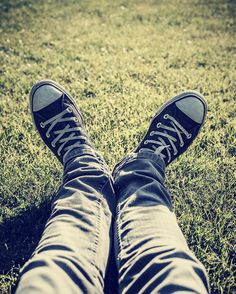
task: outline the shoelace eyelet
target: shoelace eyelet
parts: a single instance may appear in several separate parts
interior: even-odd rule
[[[51,146],[55,148],[56,145],[55,145],[52,141]]]
[[[72,109],[69,107],[68,106],[67,111],[70,113],[72,113]]]
[[[150,134],[150,136],[153,136],[154,135],[154,131],[151,131]]]
[[[78,118],[76,116],[74,119],[75,122],[78,122]]]
[[[184,145],[184,143],[182,143],[181,142],[180,147],[183,147]]]
[[[46,137],[49,138],[50,138],[50,134],[46,134]]]
[[[189,140],[192,136],[192,134],[188,134],[190,135],[187,135],[187,137]]]
[[[162,124],[161,123],[157,123],[156,127],[159,128]]]
[[[164,119],[168,119],[169,117],[168,113],[167,115],[166,113],[163,117]]]
[[[148,141],[146,139],[144,142],[144,145],[147,145],[148,143]]]
[[[41,128],[45,128],[45,126],[41,121],[40,126]]]

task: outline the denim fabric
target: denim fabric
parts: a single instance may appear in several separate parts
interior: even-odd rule
[[[106,167],[102,158],[92,150],[88,149],[77,149],[65,159],[65,164],[63,184],[59,190],[57,195],[52,202],[52,213],[46,225],[42,238],[31,259],[23,268],[20,281],[16,291],[17,294],[50,293],[64,294],[77,293],[103,293],[105,273],[108,261],[108,256],[111,249],[112,237],[112,217],[114,214],[116,201],[111,177]]]
[[[37,293],[104,293],[104,280],[107,271],[109,276],[114,267],[109,260],[112,255],[113,221],[115,215],[114,232],[114,242],[116,263],[119,275],[119,293],[205,293],[209,292],[207,277],[204,267],[189,249],[178,225],[172,209],[170,197],[164,185],[165,167],[164,161],[157,155],[151,152],[136,153],[128,155],[113,171],[115,183],[100,155],[91,149],[75,149],[64,160],[65,171],[63,183],[57,195],[52,202],[52,214],[46,225],[42,238],[32,257],[22,270],[21,277],[16,293],[20,294]],[[116,293],[111,288],[117,285],[113,282],[108,287],[111,293]]]
[[[119,272],[119,293],[125,293],[209,293],[208,279],[206,272],[203,266],[189,249],[182,233],[177,223],[176,218],[173,212],[170,197],[164,185],[165,168],[165,164],[160,156],[152,152],[132,153],[122,162],[116,167],[113,173],[115,182],[114,183],[115,191],[118,198],[117,209],[117,213],[115,223],[115,253],[117,257],[117,265]]]

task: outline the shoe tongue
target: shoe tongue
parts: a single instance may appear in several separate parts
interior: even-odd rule
[[[167,145],[163,146],[160,146],[155,149],[154,153],[158,155],[162,154],[163,150],[165,150],[167,147]]]
[[[66,95],[62,93],[62,96],[58,99],[44,108],[36,112],[38,117],[44,122],[49,119],[57,115],[63,111],[69,106],[71,106],[70,101]],[[73,121],[65,121],[61,122],[58,122],[52,130],[51,135],[54,139],[57,135],[54,134],[54,131],[58,129],[62,130],[68,126],[68,123],[72,128],[73,126]],[[78,139],[73,140],[69,141],[65,144],[63,149],[62,152],[63,153],[65,148],[70,145],[73,145]],[[76,131],[71,131],[73,132],[66,133],[61,137],[62,139],[69,136],[72,133],[76,133]],[[70,117],[72,113],[65,113],[62,118]],[[50,123],[48,126],[49,127]]]

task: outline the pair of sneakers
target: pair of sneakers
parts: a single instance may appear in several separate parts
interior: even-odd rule
[[[33,86],[30,95],[30,101],[32,117],[35,125],[43,141],[47,145],[62,164],[68,152],[76,148],[89,147],[93,148],[85,129],[81,113],[71,95],[62,87],[54,81],[47,80],[43,80]],[[180,94],[165,103],[153,118],[147,131],[143,138],[134,150],[136,152],[151,151],[161,156],[167,166],[169,164],[186,150],[197,136],[205,120],[207,109],[206,103],[201,95],[194,91],[189,91]]]

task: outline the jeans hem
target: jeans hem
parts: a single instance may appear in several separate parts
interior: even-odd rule
[[[76,148],[68,153],[64,159],[63,161],[64,169],[69,162],[70,161],[76,157],[78,157],[82,155],[90,155],[96,157],[99,161],[101,163],[105,164],[105,162],[103,158],[97,151],[92,148],[88,148],[88,147],[86,148]]]
[[[165,166],[166,167],[165,163],[161,156],[151,151],[145,151],[143,152],[139,152],[135,153],[133,152],[129,154],[121,161],[115,166],[113,170],[112,175],[114,178],[115,179],[119,172],[124,166],[130,162],[135,159],[144,159],[152,161],[156,164],[157,164],[160,170],[162,171],[164,177]]]

